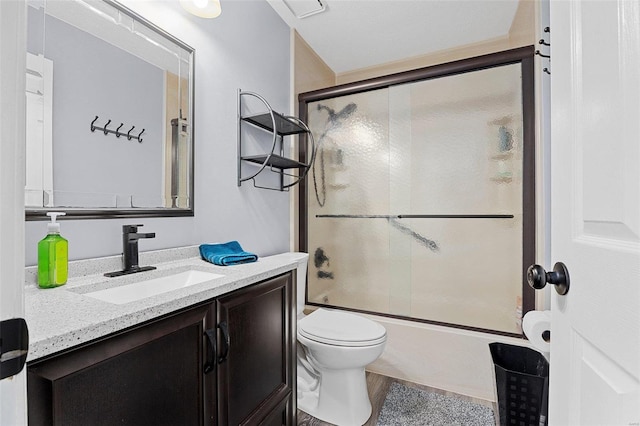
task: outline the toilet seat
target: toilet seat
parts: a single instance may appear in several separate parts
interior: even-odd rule
[[[331,311],[324,309],[319,309],[298,322],[298,333],[308,339],[321,343],[337,346],[348,346],[353,347],[370,346],[380,344],[386,341],[386,330],[382,325],[361,316],[338,311]]]

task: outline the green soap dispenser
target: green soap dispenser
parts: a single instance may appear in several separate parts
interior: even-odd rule
[[[66,214],[62,212],[48,212],[47,216],[51,217],[51,221],[48,225],[48,235],[38,243],[38,283],[41,288],[52,288],[60,286],[66,283],[68,271],[68,241],[60,235],[60,224],[56,222],[57,216],[62,216]]]

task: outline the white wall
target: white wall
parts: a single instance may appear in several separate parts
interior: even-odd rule
[[[289,214],[288,193],[255,189],[246,182],[240,189],[236,185],[236,93],[238,88],[258,92],[268,100],[273,108],[288,113],[290,96],[289,29],[267,3],[261,0],[231,1],[222,3],[222,15],[212,21],[190,15],[182,9],[177,1],[147,1],[123,0],[122,3],[173,35],[195,48],[195,218],[168,218],[89,220],[67,220],[62,223],[62,235],[69,240],[69,259],[79,259],[121,254],[121,225],[131,223],[144,223],[144,232],[156,232],[156,239],[142,241],[139,246],[141,251],[197,244],[205,242],[222,242],[237,239],[245,249],[263,256],[289,250]],[[37,262],[36,249],[37,243],[46,233],[45,222],[27,222],[25,247],[26,265],[33,265]]]

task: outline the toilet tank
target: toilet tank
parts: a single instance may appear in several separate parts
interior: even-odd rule
[[[305,303],[306,282],[307,274],[308,260],[309,256],[308,253],[297,252],[295,253],[291,253],[295,258],[298,263],[298,267],[296,269],[296,289],[297,295],[296,306],[296,310],[298,318],[303,314]]]

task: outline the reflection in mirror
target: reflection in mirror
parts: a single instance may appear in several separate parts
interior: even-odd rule
[[[112,0],[30,0],[28,10],[27,97],[27,152],[25,201],[28,218],[38,217],[51,208],[61,209],[76,217],[193,215],[193,125],[193,49]]]

